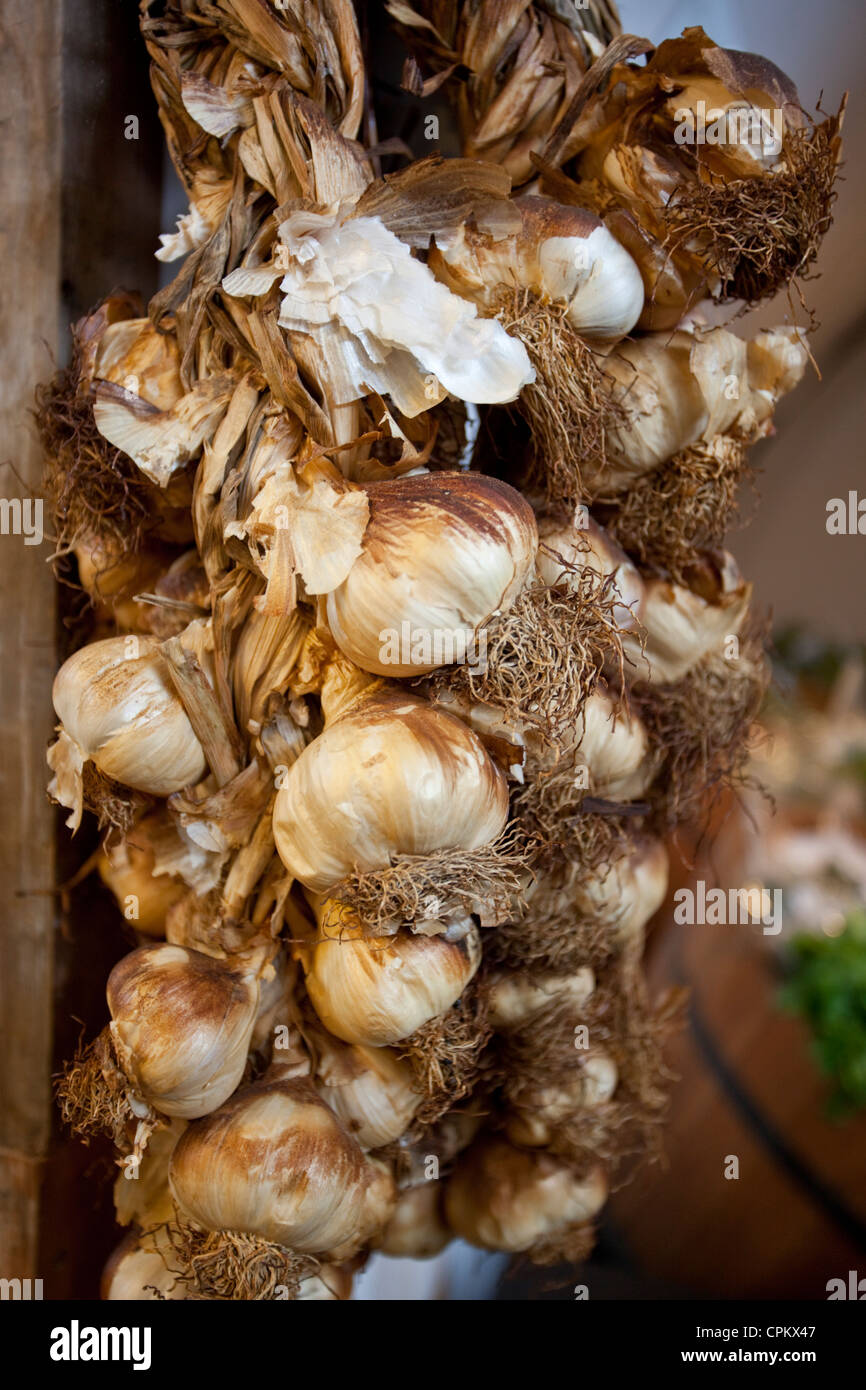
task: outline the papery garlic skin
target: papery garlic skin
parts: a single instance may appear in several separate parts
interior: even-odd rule
[[[371,517],[363,538],[361,554],[344,580],[327,598],[327,617],[332,634],[345,655],[363,669],[379,675],[400,678],[427,673],[440,666],[477,659],[475,636],[494,613],[507,611],[528,579],[537,548],[537,531],[532,509],[514,489],[497,479],[473,473],[429,473],[367,485]]]
[[[412,1067],[388,1048],[356,1045],[342,1049],[317,1039],[318,1064],[316,1074],[316,1087],[320,1096],[365,1150],[375,1149],[391,1143],[406,1132],[422,1098],[416,1087]]]
[[[240,1232],[258,1236],[292,1250],[341,1262],[360,1250],[388,1220],[397,1194],[388,1168],[365,1155],[334,1114],[322,1103],[309,1080],[265,1079],[235,1094],[221,1109],[189,1126],[172,1155],[169,1178],[171,1190],[183,1214],[208,1230]]]
[[[156,943],[131,952],[113,968],[105,991],[113,1021],[109,1026],[117,1057],[130,1082],[150,1104],[163,1114],[189,1119],[207,1114],[222,1104],[239,1085],[244,1071],[259,1001],[259,983],[255,975],[185,947]]]
[[[390,394],[399,411],[411,418],[441,401],[447,393],[477,404],[512,401],[535,376],[524,347],[496,321],[479,317],[475,308],[449,292],[378,217],[362,216],[340,220],[339,212],[319,214],[303,210],[292,213],[280,226],[280,262],[265,267],[236,269],[222,283],[226,293],[237,296],[261,294],[282,276],[280,322],[284,328],[310,334],[326,343],[334,404],[348,404],[371,391]]]
[[[600,1166],[583,1177],[548,1154],[522,1151],[499,1139],[488,1139],[475,1144],[459,1161],[454,1174],[446,1183],[445,1214],[453,1231],[471,1244],[487,1249],[518,1253],[531,1250],[535,1244],[571,1226],[588,1222],[596,1216],[607,1197],[607,1184]]]
[[[644,285],[636,263],[598,218],[580,208],[561,205],[550,199],[529,195],[514,200],[522,221],[521,233],[496,239],[463,227],[459,235],[445,240],[431,259],[431,265],[444,283],[489,309],[496,308],[495,296],[502,287],[528,289],[543,300],[567,303],[569,323],[585,338],[603,343],[618,341],[633,328],[644,306]]]
[[[609,581],[622,600],[614,608],[614,618],[622,631],[634,629],[641,617],[645,583],[636,567],[625,553],[592,518],[586,517],[579,511],[573,524],[564,524],[553,519],[547,519],[539,524],[539,547],[536,566],[540,578],[548,585],[579,582],[581,571],[588,570]],[[568,565],[578,567],[574,576]]]
[[[777,401],[801,381],[808,359],[808,349],[802,332],[786,327],[760,333],[749,342],[722,328],[691,328],[645,336],[620,345],[606,358],[605,371],[614,383],[613,400],[625,409],[626,423],[612,423],[607,432],[607,460],[603,475],[587,480],[607,495],[615,494],[688,447],[730,432],[750,440],[767,432]]]
[[[493,977],[489,985],[488,1002],[488,1019],[495,1031],[507,1031],[521,1026],[553,1005],[566,1005],[578,1012],[588,1001],[595,989],[595,974],[589,966],[583,966],[570,975],[518,972],[503,972]]]
[[[100,1296],[103,1301],[187,1300],[190,1296],[188,1285],[180,1281],[173,1269],[173,1250],[168,1233],[164,1229],[158,1228],[145,1234],[130,1232],[113,1251],[105,1265],[100,1283]]]
[[[314,892],[327,892],[352,870],[372,870],[387,867],[397,853],[423,855],[446,847],[477,848],[497,838],[504,827],[508,810],[507,784],[475,734],[455,718],[412,696],[387,690],[360,698],[305,749],[289,771],[277,795],[273,823],[277,851],[289,872]]]
[[[101,772],[134,789],[156,796],[166,796],[202,779],[207,769],[204,754],[183,707],[175,693],[157,640],[141,636],[116,637],[90,643],[69,657],[54,679],[53,704],[68,739],[76,746],[83,761],[90,758]]]
[[[642,647],[636,637],[626,634],[623,639],[623,651],[632,663],[631,673],[634,680],[662,684],[680,680],[704,657],[712,652],[721,651],[727,639],[736,638],[747,616],[752,588],[743,578],[733,557],[725,551],[704,555],[695,570],[694,588],[672,584],[664,580],[650,579],[645,582],[641,618],[646,637]]]
[[[478,929],[469,920],[434,937],[403,931],[392,937],[367,938],[346,934],[316,943],[305,981],[311,1003],[327,1029],[345,1042],[373,1047],[386,1047],[407,1038],[426,1023],[446,1012],[455,1003],[476,973],[482,956]]]
[[[563,741],[564,751],[574,757],[577,768],[585,768],[586,790],[595,796],[622,802],[637,799],[648,790],[658,769],[658,758],[651,746],[646,729],[638,717],[618,705],[605,690],[598,688],[587,698],[578,725],[568,732]],[[534,761],[542,767],[551,765],[549,752],[535,748]]]
[[[375,1243],[375,1248],[392,1257],[423,1259],[435,1256],[454,1238],[445,1222],[442,1211],[444,1183],[431,1179],[401,1190],[395,1209],[386,1227]]]

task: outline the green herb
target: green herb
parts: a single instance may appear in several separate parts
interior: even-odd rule
[[[832,1078],[835,1085],[827,1107],[833,1115],[843,1117],[866,1107],[866,914],[865,910],[850,914],[843,933],[833,938],[808,934],[797,935],[792,942],[793,964],[791,976],[781,994],[782,1006],[802,1015],[812,1030],[816,1058],[823,1072]]]

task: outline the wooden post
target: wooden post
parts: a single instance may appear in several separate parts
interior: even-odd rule
[[[54,859],[53,814],[45,794],[45,749],[52,730],[51,687],[54,670],[54,582],[49,564],[50,540],[26,545],[15,505],[6,505],[0,543],[0,1009],[4,1054],[0,1071],[0,1278],[39,1278],[36,1259],[40,1189],[51,1129],[52,969]],[[57,351],[61,197],[61,0],[5,0],[0,21],[0,114],[4,151],[0,181],[0,239],[4,269],[0,281],[4,349],[0,383],[0,497],[8,503],[40,495],[41,456],[29,413],[36,383],[51,372],[51,354]]]

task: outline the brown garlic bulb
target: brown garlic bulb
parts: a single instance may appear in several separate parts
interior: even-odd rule
[[[289,872],[313,892],[328,892],[349,872],[386,868],[397,854],[425,855],[444,848],[476,849],[497,838],[504,826],[508,809],[507,783],[474,733],[456,718],[411,695],[388,689],[362,695],[306,747],[289,771],[277,795],[273,821],[276,849]]]
[[[242,1078],[259,1002],[259,983],[255,969],[244,969],[184,947],[160,943],[139,948],[122,959],[110,973],[106,993],[112,1019],[109,1028],[118,1061],[135,1090],[160,1113],[189,1119],[203,1115],[219,1107],[234,1091]]]
[[[452,1177],[446,1182],[445,1213],[451,1229],[471,1244],[487,1249],[521,1253],[572,1226],[588,1222],[596,1216],[607,1197],[607,1184],[600,1166],[582,1175],[551,1155],[517,1149],[507,1142],[495,1138],[480,1141],[462,1156]]]
[[[444,1220],[442,1210],[444,1184],[436,1180],[429,1180],[403,1189],[400,1193],[395,1210],[375,1246],[384,1254],[394,1257],[429,1258],[439,1253],[453,1237]]]
[[[400,930],[395,936],[364,938],[359,927],[343,929],[342,937],[320,940],[313,949],[306,977],[307,991],[317,1015],[331,1033],[349,1043],[382,1048],[405,1039],[430,1020],[441,1015],[456,1002],[478,969],[482,952],[477,928],[469,920],[452,926],[443,934],[428,936]]]
[[[495,613],[508,611],[529,576],[537,547],[536,522],[530,505],[508,484],[480,473],[434,473],[408,476],[366,486],[371,515],[362,542],[363,550],[343,582],[326,597],[329,627],[342,652],[360,668],[379,675],[400,678],[427,673],[442,665],[474,660],[476,635]]]
[[[396,1198],[392,1176],[385,1165],[366,1157],[356,1141],[319,1097],[309,1079],[280,1079],[279,1068],[272,1068],[263,1080],[236,1093],[215,1113],[190,1125],[174,1149],[169,1170],[170,1189],[183,1214],[207,1230],[243,1232],[296,1251],[340,1262],[360,1250],[388,1220]]]

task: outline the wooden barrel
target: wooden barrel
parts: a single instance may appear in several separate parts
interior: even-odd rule
[[[866,1279],[866,1114],[840,1123],[829,1119],[824,1106],[830,1089],[810,1054],[810,1034],[804,1023],[778,1009],[779,960],[753,926],[675,925],[669,908],[656,925],[648,965],[652,985],[683,984],[690,990],[684,1026],[667,1050],[676,1077],[665,1145],[668,1166],[647,1169],[612,1199],[610,1213],[612,1228],[638,1268],[689,1293],[719,1298],[826,1298],[828,1280],[847,1279],[852,1269]],[[731,1156],[738,1158],[739,1178],[725,1177]]]

